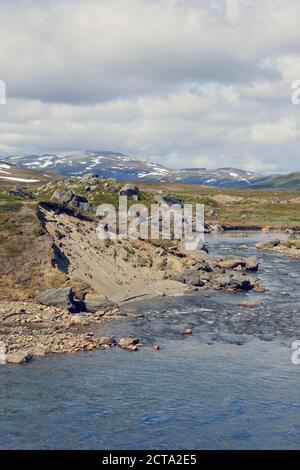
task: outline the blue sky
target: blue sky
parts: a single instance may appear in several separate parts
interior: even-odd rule
[[[266,173],[299,170],[300,107],[291,103],[292,81],[300,79],[300,2],[296,0],[92,0],[26,1],[2,0],[0,4],[0,79],[5,81],[7,88],[7,105],[0,105],[0,154],[7,155],[89,149],[110,149],[173,167],[204,167],[235,166]]]

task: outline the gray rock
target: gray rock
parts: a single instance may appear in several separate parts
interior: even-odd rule
[[[120,196],[124,196],[131,197],[137,200],[141,199],[140,198],[140,192],[139,188],[135,185],[133,185],[127,184],[121,188],[119,194]]]
[[[31,200],[35,199],[35,195],[30,191],[17,185],[16,187],[8,191],[7,192],[8,195],[10,195],[24,198],[25,199]]]
[[[6,363],[15,364],[20,364],[25,363],[29,361],[31,357],[31,354],[27,352],[17,352],[13,353],[10,353],[6,354],[5,359]]]
[[[44,305],[53,306],[57,306],[57,307],[69,309],[73,307],[73,294],[71,288],[56,288],[48,289],[39,293],[36,298],[36,301]]]
[[[95,313],[98,311],[107,311],[112,310],[116,308],[118,308],[118,304],[115,303],[109,300],[107,297],[103,296],[99,296],[97,297],[90,298],[86,298],[84,302],[85,308],[87,312]]]
[[[201,287],[205,285],[205,283],[200,277],[200,272],[196,270],[190,270],[180,274],[172,276],[172,279],[185,284],[188,285],[194,286]]]
[[[72,191],[68,190],[61,189],[57,189],[53,194],[51,198],[51,200],[56,200],[62,204],[66,205],[70,203],[73,199],[75,195]]]
[[[181,199],[167,194],[162,194],[164,195],[155,195],[153,199],[154,202],[161,205],[170,207],[173,205],[180,205],[180,207],[183,207],[184,203],[185,202]]]

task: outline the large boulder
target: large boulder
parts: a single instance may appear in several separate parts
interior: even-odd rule
[[[197,270],[191,270],[172,276],[172,279],[187,285],[201,287],[205,285],[205,283],[201,278],[201,272]]]
[[[138,187],[136,185],[126,184],[120,190],[119,195],[122,196],[130,197],[136,200],[139,200],[140,198],[140,191]]]
[[[68,190],[60,189],[56,189],[51,198],[51,200],[56,200],[60,203],[65,205],[69,204],[72,200],[74,196],[74,194],[72,191]]]
[[[93,212],[92,206],[91,205],[86,197],[74,194],[71,190],[57,189],[53,194],[51,198],[51,200],[56,200],[60,203],[66,206],[67,205],[81,210],[89,213]]]
[[[89,212],[89,213],[93,212],[92,206],[91,205],[86,197],[78,195],[74,195],[74,196],[70,202],[70,204],[71,206],[79,209],[85,212]]]
[[[29,361],[31,357],[31,354],[27,352],[16,352],[12,353],[9,353],[5,355],[5,359],[6,363],[13,364],[21,364],[25,363]]]
[[[68,287],[64,288],[54,288],[45,290],[39,293],[36,298],[36,302],[49,306],[54,306],[66,309],[70,309],[74,307],[73,300],[73,296],[72,289]]]
[[[88,295],[85,299],[84,302],[85,307],[86,311],[91,313],[95,313],[99,311],[103,311],[107,312],[114,309],[118,308],[118,304],[109,300],[107,297],[103,296],[98,296],[92,297]]]
[[[246,291],[251,290],[258,285],[258,279],[254,278],[241,274],[235,273],[234,275],[226,274],[221,275],[215,278],[214,283],[214,287],[217,288],[233,290],[239,290]]]
[[[255,257],[249,257],[251,258],[247,258],[243,261],[245,261],[245,268],[247,271],[251,271],[253,272],[257,271],[259,266],[259,262],[257,258]]]

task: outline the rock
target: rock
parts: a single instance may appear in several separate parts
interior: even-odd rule
[[[254,287],[253,291],[257,293],[265,293],[266,291],[267,290],[263,287],[258,286]]]
[[[210,232],[213,232],[224,231],[224,229],[222,225],[220,224],[210,224],[208,227]]]
[[[185,335],[189,335],[192,334],[192,328],[187,328],[189,327],[185,328],[181,331],[181,334]]]
[[[213,209],[211,209],[207,211],[207,214],[206,214],[209,219],[213,220],[217,220],[218,216],[217,218],[217,214],[215,210]]]
[[[135,337],[131,337],[125,338],[121,338],[118,343],[119,347],[123,349],[126,349],[131,346],[137,346],[135,345],[139,344],[139,339]]]
[[[57,189],[53,194],[51,198],[51,200],[56,200],[62,204],[64,205],[68,205],[81,210],[89,213],[93,212],[92,206],[91,205],[86,197],[74,194],[71,190]]]
[[[35,195],[30,191],[25,188],[22,187],[18,185],[14,188],[11,188],[13,189],[7,191],[7,194],[10,195],[24,198],[25,199],[31,200],[35,199]]]
[[[86,311],[89,312],[94,313],[98,311],[104,311],[105,313],[111,310],[118,308],[118,304],[109,300],[108,298],[104,296],[100,296],[94,297],[86,296],[84,303]]]
[[[53,194],[51,198],[51,200],[56,200],[62,204],[66,205],[70,203],[72,200],[74,196],[74,194],[73,192],[69,190],[57,189]]]
[[[94,173],[88,173],[83,176],[82,175],[81,181],[82,183],[86,183],[91,184],[90,182],[92,181],[94,182],[93,184],[98,184],[98,175]]]
[[[254,301],[246,300],[241,302],[240,301],[239,305],[242,306],[250,308],[255,308],[263,304],[261,303],[263,302],[258,301]]]
[[[274,240],[272,240],[264,242],[263,242],[256,244],[256,247],[259,249],[271,249],[280,245],[281,243],[282,242],[278,239]]]
[[[256,286],[258,282],[258,278],[253,278],[246,276],[243,274],[237,274],[232,275],[228,274],[224,274],[220,276],[217,276],[214,280],[214,287],[217,288],[235,290],[240,290],[247,291],[252,289]]]
[[[130,345],[126,348],[126,349],[131,352],[135,352],[139,350],[139,346],[137,345],[132,344]]]
[[[117,343],[116,339],[112,336],[104,336],[100,338],[100,345],[104,346],[108,346],[111,347],[116,345]]]
[[[72,291],[74,295],[75,298],[82,301],[84,300],[87,294],[91,289],[91,286],[87,282],[79,280],[73,280],[71,284]]]
[[[199,270],[190,270],[180,274],[172,275],[170,279],[175,280],[184,284],[199,287],[205,286],[205,282],[201,279]]]
[[[217,262],[217,266],[222,269],[235,269],[239,266],[240,266],[244,265],[244,261],[242,259],[238,258],[219,258]]]
[[[161,194],[163,195],[155,195],[153,199],[154,203],[159,204],[163,206],[171,207],[173,205],[180,205],[180,207],[183,207],[184,203],[185,202],[181,199],[171,195],[165,194]]]
[[[41,304],[50,306],[54,306],[62,308],[70,309],[74,306],[73,301],[73,294],[71,288],[67,287],[65,288],[58,288],[48,289],[39,293],[36,298],[36,301]]]
[[[235,258],[231,257],[233,258],[222,258],[218,259],[217,264],[218,267],[222,269],[244,269],[248,271],[257,271],[258,269],[259,263],[257,259],[258,258],[253,257],[249,258]]]
[[[88,319],[86,315],[75,314],[71,316],[70,323],[72,325],[84,325],[88,323]]]
[[[269,233],[270,231],[270,227],[263,227],[261,230],[262,233],[265,234]]]
[[[78,195],[74,195],[74,196],[70,202],[69,204],[73,207],[77,208],[85,212],[92,213],[93,211],[91,204],[89,203],[87,198],[83,196]]]
[[[31,356],[28,352],[17,352],[13,353],[7,353],[5,357],[6,363],[15,364],[20,364],[28,362],[30,360]]]
[[[243,261],[245,261],[245,268],[247,271],[251,271],[253,272],[257,271],[259,266],[259,262],[256,257],[249,257],[251,258],[247,258]]]
[[[138,187],[136,185],[126,184],[120,189],[119,194],[120,196],[124,196],[134,198],[135,200],[139,200],[140,198],[140,191]]]

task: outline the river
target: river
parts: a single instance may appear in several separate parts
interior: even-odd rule
[[[140,318],[111,323],[101,328],[102,334],[137,335],[145,345],[160,344],[159,352],[146,347],[137,353],[129,353],[116,348],[73,355],[51,355],[37,359],[23,366],[0,365],[0,449],[249,449],[297,449],[300,442],[300,367],[291,362],[291,343],[300,337],[300,263],[277,253],[257,251],[254,243],[275,236],[251,232],[247,238],[208,235],[205,241],[213,254],[257,255],[260,261],[259,277],[267,290],[262,294],[236,294],[217,291],[203,291],[189,295],[137,303],[133,306],[144,315]],[[258,300],[263,303],[252,309],[238,304],[245,300]],[[183,336],[179,333],[185,325],[193,328],[193,335]]]

